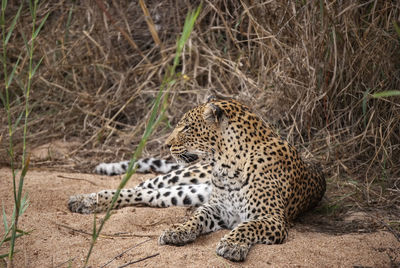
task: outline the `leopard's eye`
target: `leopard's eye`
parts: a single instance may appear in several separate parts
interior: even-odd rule
[[[190,129],[190,125],[185,125],[183,129],[182,128],[182,132],[186,132]]]

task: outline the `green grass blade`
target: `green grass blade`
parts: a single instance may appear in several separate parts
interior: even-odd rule
[[[2,0],[2,10],[5,10],[7,5],[7,0]]]
[[[27,160],[25,163],[21,172],[20,177],[18,191],[16,203],[19,206],[17,206],[19,209],[19,213],[21,210],[21,204],[23,204],[22,201],[27,201],[23,198],[27,196],[22,197],[22,193],[24,182],[25,177],[27,172],[29,168],[30,158],[29,160],[29,156]],[[20,213],[19,215],[21,215]]]
[[[18,117],[15,123],[13,125],[12,130],[13,134],[19,124],[21,119],[22,119],[23,114],[24,116],[24,111],[22,111]]]
[[[194,25],[200,13],[202,7],[201,3],[196,10],[189,13],[187,17],[185,18],[185,22],[182,34],[177,43],[177,47],[175,56],[172,69],[171,68],[171,73],[175,73],[175,68],[179,63],[179,58],[183,49],[184,46],[190,36],[191,33],[193,29]]]
[[[17,13],[13,19],[11,24],[10,27],[10,28],[4,41],[4,46],[8,46],[7,45],[12,34],[14,30],[16,24],[21,12],[23,6],[23,2],[22,2],[17,12]]]
[[[17,232],[21,234],[26,235],[30,234],[35,230],[27,231],[27,232],[20,229],[17,229]]]
[[[31,77],[33,77],[36,72],[37,68],[40,66],[42,61],[44,57],[43,56],[35,66],[33,69],[31,75],[30,73]]]
[[[400,27],[394,19],[393,24],[394,28],[399,38],[400,38]]]
[[[34,17],[34,9],[32,5],[32,1],[27,1],[29,5],[29,9],[31,13],[31,16]]]
[[[11,218],[12,220],[10,226],[8,226],[7,219],[7,215],[6,217],[4,205],[3,203],[3,224],[5,228],[5,232],[3,236],[2,240],[0,240],[0,248],[3,244],[3,243],[7,241],[7,237],[12,229],[14,224],[14,214]]]
[[[96,213],[94,214],[93,229],[93,237],[96,233],[96,229],[97,231],[96,224]]]
[[[17,230],[16,232],[18,233],[15,235],[15,239],[16,239],[25,235],[29,235],[31,232],[32,231],[28,232],[25,232],[21,230]],[[11,237],[7,237],[4,242],[7,242],[11,240],[13,238]]]
[[[370,89],[368,89],[363,93],[362,108],[363,120],[364,128],[366,128],[367,122],[366,114],[367,112],[367,106],[368,96]]]
[[[65,42],[67,42],[69,33],[70,26],[72,18],[73,11],[75,6],[75,1],[71,1],[73,2],[69,11],[67,20],[65,30],[65,37],[64,35]]]
[[[92,240],[92,241],[86,258],[85,263],[83,267],[87,267],[87,264],[93,250],[95,244],[100,233],[101,229],[99,231],[99,232],[97,231],[96,218],[97,218],[96,215],[97,215],[95,212],[93,219],[94,219],[93,222]],[[100,228],[102,227],[102,223],[100,226]],[[105,222],[105,220],[102,221]]]
[[[43,20],[42,21],[39,26],[34,33],[32,37],[33,39],[37,39],[36,38],[43,26],[47,19],[50,14],[50,12],[48,12],[45,16]]]
[[[9,229],[8,227],[7,218],[5,211],[4,204],[2,204],[2,208],[3,216],[2,214],[3,218],[3,224],[5,232],[7,233]]]
[[[387,97],[400,96],[400,90],[388,90],[390,91],[385,91],[372,94],[372,97],[375,98],[382,98]]]
[[[20,210],[19,214],[20,212],[20,216],[21,215],[25,212],[29,205],[28,193],[26,193],[21,200]]]
[[[8,76],[6,87],[8,88],[11,84],[12,81],[17,68],[21,57],[18,57],[17,61],[16,61],[15,65],[14,65],[9,77]]]

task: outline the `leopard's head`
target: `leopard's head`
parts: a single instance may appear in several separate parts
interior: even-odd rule
[[[224,116],[224,112],[219,101],[212,99],[206,103],[196,107],[184,114],[184,115],[166,141],[166,144],[170,149],[172,156],[180,163],[189,163],[195,161],[199,158],[207,158],[215,149],[217,141],[221,134],[220,124]]]

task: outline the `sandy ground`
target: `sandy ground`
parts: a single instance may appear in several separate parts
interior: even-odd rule
[[[400,264],[400,244],[392,234],[383,230],[370,233],[333,234],[314,230],[305,223],[297,223],[290,231],[288,240],[280,245],[257,245],[252,248],[245,262],[241,263],[230,262],[216,255],[215,248],[218,240],[229,231],[224,230],[203,236],[191,244],[182,247],[162,246],[157,245],[157,236],[171,224],[180,222],[191,213],[186,208],[174,208],[162,209],[141,207],[119,209],[106,224],[102,237],[98,241],[88,265],[94,267],[118,267],[131,262],[139,261],[128,267],[355,267],[394,267]],[[121,177],[109,177],[90,174],[65,173],[47,170],[32,169],[27,174],[25,189],[29,194],[30,205],[20,222],[20,228],[32,233],[18,240],[15,267],[81,267],[89,249],[93,220],[93,215],[72,214],[67,207],[67,201],[70,195],[93,192],[103,189],[116,188]],[[9,216],[12,206],[12,188],[11,171],[3,167],[0,171],[0,198]],[[132,178],[129,185],[133,186],[149,176],[136,175]],[[4,245],[0,250],[0,254],[7,253]],[[0,235],[4,234],[3,225],[0,225]]]

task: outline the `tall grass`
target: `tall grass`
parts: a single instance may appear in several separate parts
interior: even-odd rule
[[[105,224],[111,216],[111,211],[118,197],[120,192],[125,186],[131,177],[136,172],[135,161],[139,158],[148,139],[157,126],[165,117],[165,113],[168,107],[168,96],[172,86],[176,81],[177,76],[176,69],[180,62],[180,58],[185,44],[189,38],[201,9],[201,4],[196,10],[188,13],[185,20],[182,34],[177,41],[176,50],[172,66],[167,67],[168,69],[164,77],[159,90],[156,96],[146,128],[138,146],[131,159],[126,173],[118,187],[114,195],[111,203],[105,215],[98,228],[96,226],[96,214],[94,217],[93,231],[91,244],[85,261],[85,268],[87,265],[95,244]]]
[[[29,204],[27,195],[23,190],[24,182],[29,166],[29,158],[27,155],[27,143],[26,139],[28,130],[29,110],[30,112],[29,102],[29,98],[32,86],[32,81],[38,68],[41,63],[41,59],[37,64],[33,62],[35,47],[35,41],[49,14],[49,13],[43,18],[39,26],[36,26],[37,20],[37,16],[38,0],[33,1],[28,1],[30,13],[32,17],[32,29],[29,41],[24,36],[26,57],[28,58],[27,74],[26,77],[19,77],[20,81],[26,80],[21,89],[23,94],[24,108],[14,122],[11,114],[10,97],[10,88],[18,71],[26,66],[19,66],[22,55],[20,55],[15,64],[9,63],[7,55],[7,48],[10,40],[23,8],[23,1],[8,27],[6,15],[7,0],[2,0],[1,9],[1,17],[0,21],[2,33],[2,53],[1,58],[3,69],[3,74],[5,81],[5,89],[4,87],[5,97],[2,93],[0,96],[6,111],[7,116],[9,140],[8,149],[9,158],[12,173],[14,206],[9,224],[4,206],[2,208],[2,216],[5,233],[0,242],[0,246],[7,241],[11,242],[8,254],[1,255],[0,258],[8,257],[9,261],[9,266],[13,267],[13,259],[15,252],[15,243],[17,238],[28,233],[21,231],[18,227],[19,217],[24,213]],[[18,172],[18,166],[15,162],[14,145],[13,139],[16,130],[20,123],[23,118],[23,139],[22,143],[23,147],[21,163],[20,166],[21,170]]]
[[[400,1],[295,1],[289,6],[286,1],[253,2],[216,0],[205,2],[201,16],[196,21],[198,33],[181,62],[180,66],[188,79],[178,79],[173,87],[181,90],[170,99],[169,115],[175,120],[210,93],[219,96],[234,97],[248,104],[264,118],[280,126],[282,134],[292,142],[305,148],[325,166],[327,173],[340,179],[344,173],[359,180],[371,181],[380,174],[375,172],[388,153],[387,167],[393,182],[398,176],[400,169],[395,161],[399,147],[398,97],[375,98],[377,92],[400,89],[399,71]],[[166,59],[160,49],[168,56],[175,51],[177,33],[181,31],[187,9],[201,1],[114,1],[107,9],[112,22],[95,3],[104,1],[81,1],[78,7],[74,1],[41,1],[39,13],[52,10],[59,15],[52,17],[52,27],[45,27],[40,35],[41,49],[36,51],[36,56],[43,55],[47,68],[36,82],[41,89],[31,96],[31,103],[41,103],[32,108],[28,139],[33,148],[49,142],[44,135],[54,140],[70,140],[74,136],[82,140],[82,145],[69,153],[75,170],[88,171],[100,160],[106,162],[132,155],[129,146],[121,146],[120,142],[138,144],[145,129],[143,117],[150,118],[152,101],[157,93],[166,69]],[[165,129],[157,128],[149,139],[148,155],[163,156],[168,153],[157,146],[165,136]],[[17,59],[23,45],[23,39],[18,35],[13,40],[8,53],[10,58]],[[24,12],[19,20],[28,22],[17,28],[26,32],[32,27],[26,18],[30,13]],[[0,109],[0,132],[5,134],[6,114]],[[5,146],[0,146],[0,164],[5,162]],[[155,31],[146,26],[150,15],[154,19]],[[8,1],[15,15],[19,1]],[[149,16],[145,15],[139,3],[146,2]],[[3,134],[3,142],[8,143],[8,136]],[[154,34],[160,35],[157,42]]]

